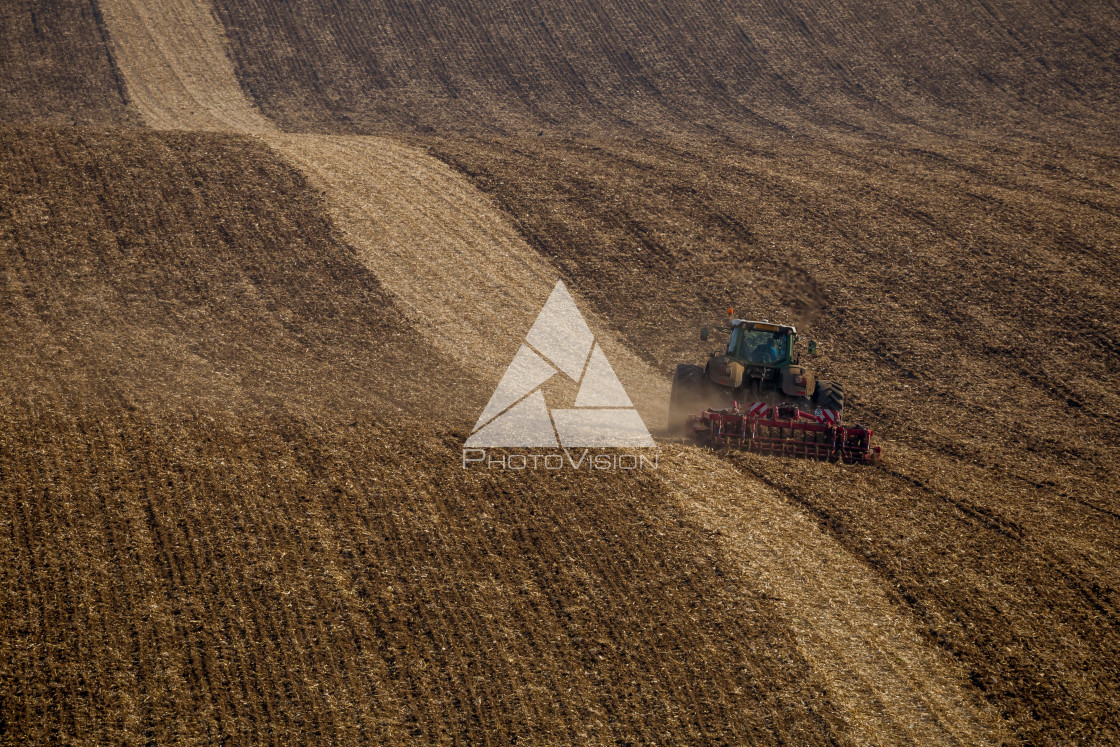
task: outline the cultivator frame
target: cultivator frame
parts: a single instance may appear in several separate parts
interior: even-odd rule
[[[720,410],[709,409],[698,415],[689,416],[687,423],[688,431],[698,442],[714,447],[732,448],[766,454],[863,464],[879,464],[882,447],[871,445],[872,430],[859,425],[846,426],[839,423],[838,414],[828,410],[809,413],[798,409],[796,405],[785,403],[771,406],[764,403],[755,403],[742,411],[736,401],[732,408]]]

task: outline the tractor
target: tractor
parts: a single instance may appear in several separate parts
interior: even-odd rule
[[[668,426],[671,434],[688,436],[712,446],[724,446],[772,454],[854,462],[879,463],[880,448],[871,446],[871,430],[859,425],[843,426],[844,394],[838,383],[818,380],[800,364],[795,326],[737,319],[729,309],[728,324],[714,329],[729,336],[724,350],[711,353],[705,366],[682,364],[676,368],[670,396]],[[708,341],[711,329],[703,326],[699,339]],[[808,341],[808,354],[815,355],[816,341]]]

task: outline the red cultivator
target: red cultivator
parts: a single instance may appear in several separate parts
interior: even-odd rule
[[[715,447],[736,448],[765,454],[857,463],[878,464],[882,447],[871,446],[872,431],[859,425],[844,426],[837,423],[836,414],[829,410],[819,410],[814,414],[802,411],[792,404],[769,405],[757,402],[744,411],[736,404],[732,409],[706,411],[688,418],[688,430],[699,442]]]

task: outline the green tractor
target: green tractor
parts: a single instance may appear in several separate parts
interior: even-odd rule
[[[814,375],[801,366],[795,346],[799,338],[794,326],[731,318],[729,324],[715,329],[730,336],[725,350],[711,353],[706,366],[682,364],[676,368],[670,397],[668,426],[671,433],[684,434],[689,416],[698,414],[709,408],[718,409],[731,408],[736,401],[741,407],[758,402],[774,405],[788,402],[803,411],[814,412],[839,426],[844,405],[843,389],[839,384],[815,380]],[[699,339],[708,341],[710,329],[703,326]],[[816,342],[808,342],[808,355],[816,354]]]

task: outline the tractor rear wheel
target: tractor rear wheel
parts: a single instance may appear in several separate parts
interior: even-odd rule
[[[686,429],[688,416],[697,413],[702,407],[707,387],[703,367],[681,363],[676,369],[672,385],[669,404],[668,429],[671,435],[683,435]]]
[[[818,382],[813,399],[816,406],[821,409],[833,410],[840,416],[842,413],[844,405],[844,398],[843,389],[840,384],[829,382]]]

